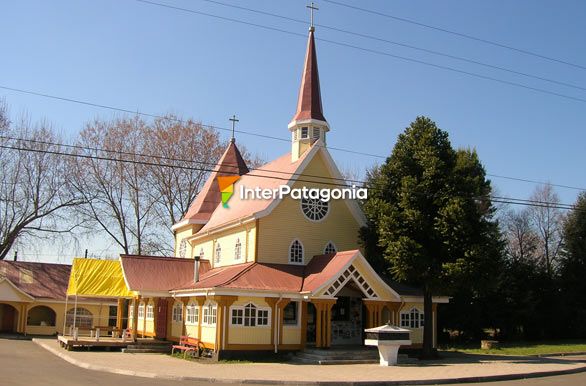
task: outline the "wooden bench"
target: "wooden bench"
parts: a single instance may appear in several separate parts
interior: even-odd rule
[[[187,336],[181,336],[180,341],[178,345],[172,345],[172,355],[176,349],[183,352],[184,359],[188,353],[195,353],[199,357],[199,351],[200,341],[199,339]]]

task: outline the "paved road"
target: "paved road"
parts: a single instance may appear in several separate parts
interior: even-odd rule
[[[191,381],[177,381],[143,378],[119,375],[83,369],[66,362],[35,344],[29,341],[8,340],[0,339],[0,386],[34,386],[38,385],[47,386],[78,386],[82,385],[143,386],[165,385],[180,386],[202,386],[208,384]],[[586,386],[586,373],[570,375],[501,382],[495,382],[480,384],[488,386]],[[476,384],[459,384],[454,386],[468,386]]]
[[[143,378],[113,374],[83,369],[73,365],[56,356],[30,341],[8,340],[0,339],[0,386],[7,386],[88,386],[92,385],[125,386],[158,386],[163,385],[184,386],[203,386],[208,384],[189,381],[175,381]]]

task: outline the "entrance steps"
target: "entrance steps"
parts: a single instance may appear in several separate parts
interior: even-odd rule
[[[170,353],[172,348],[172,343],[164,341],[141,341],[134,343],[130,344],[125,348],[121,349],[123,353],[159,353]]]
[[[379,358],[378,349],[375,347],[369,347],[359,346],[353,347],[349,346],[339,347],[333,347],[328,349],[308,348],[297,353],[292,359],[292,361],[297,363],[314,364],[326,365],[341,364],[375,364],[379,363]],[[400,355],[400,357],[406,357],[406,355]]]

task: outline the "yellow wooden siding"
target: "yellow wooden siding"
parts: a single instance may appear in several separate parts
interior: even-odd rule
[[[270,326],[254,327],[247,327],[230,325],[228,332],[229,337],[228,340],[229,344],[271,344],[271,330]]]
[[[154,333],[154,321],[152,320],[147,319],[145,325],[145,332],[148,333]]]
[[[249,303],[252,303],[258,307],[266,308],[270,308],[270,305],[266,302],[264,298],[239,296],[237,300],[231,305],[234,306],[243,306]]]
[[[194,242],[193,252],[199,254],[202,247],[204,252],[204,258],[210,261],[213,267],[218,267],[254,261],[256,231],[254,223],[249,223],[214,234],[209,239],[207,238]],[[235,259],[235,246],[238,239],[240,240],[241,248],[241,254],[240,259]],[[221,247],[221,257],[219,263],[216,263],[215,258],[216,245],[219,243]]]
[[[322,221],[314,222],[307,219],[302,212],[300,200],[295,200],[287,195],[269,215],[259,220],[259,231],[258,262],[287,264],[290,244],[295,239],[299,239],[304,246],[304,263],[307,264],[313,256],[323,254],[326,245],[330,240],[335,244],[338,251],[357,249],[359,224],[353,216],[344,200],[331,200],[328,214]],[[320,153],[313,158],[299,179],[310,180],[310,175],[332,177]],[[293,187],[300,188],[304,186],[320,188],[332,188],[331,185],[320,184],[308,182],[296,182]]]
[[[192,337],[199,338],[198,333],[198,328],[197,324],[193,325],[189,324],[186,324],[185,329],[186,327],[186,335],[190,337]]]
[[[208,343],[215,344],[216,334],[216,326],[212,326],[202,325],[201,332],[201,336],[200,341]]]
[[[400,326],[400,314],[403,312],[409,312],[413,308],[417,308],[421,314],[423,313],[424,307],[423,303],[415,302],[408,302],[410,303],[405,303],[399,312],[399,318],[398,323]],[[410,333],[412,344],[421,344],[423,341],[423,327],[418,328],[407,328],[412,332]],[[427,322],[428,318],[425,316],[425,322]],[[433,320],[434,319],[429,319],[429,320]]]
[[[195,224],[193,225],[189,225],[176,231],[175,236],[175,256],[178,257],[180,256],[179,250],[182,239],[187,239],[195,233],[195,227],[201,227],[201,225]],[[185,257],[188,258],[193,258],[193,249],[188,241]]]
[[[284,326],[283,329],[283,334],[281,344],[300,344],[301,342],[301,327],[293,326]]]

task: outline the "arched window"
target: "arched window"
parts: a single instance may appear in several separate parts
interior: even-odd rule
[[[303,247],[300,241],[296,239],[297,240],[294,240],[290,246],[289,255],[289,262],[292,263],[297,263],[295,264],[303,263]]]
[[[187,240],[184,238],[183,238],[180,243],[179,250],[179,257],[184,258],[186,257],[187,249]]]
[[[250,303],[245,306],[244,311],[244,326],[255,326],[256,324],[256,316],[257,310],[256,306],[251,303]]]
[[[188,324],[193,325],[198,323],[199,315],[199,309],[196,303],[192,302],[191,302],[187,305],[186,312],[186,324]]]
[[[152,303],[149,303],[146,308],[146,319],[149,320],[153,320],[154,318],[154,308]]]
[[[55,326],[56,314],[54,310],[46,306],[35,306],[29,310],[27,320],[27,325],[32,326]]]
[[[219,263],[221,259],[221,247],[220,243],[218,243],[216,244],[215,255],[215,263]]]
[[[235,255],[234,255],[235,260],[237,260],[241,259],[241,243],[239,238],[238,238],[235,245]]]
[[[202,323],[208,325],[215,325],[217,320],[217,304],[209,301],[204,304],[203,309],[203,314]]]
[[[138,309],[138,314],[137,316],[139,319],[144,318],[145,312],[145,303],[140,301]]]
[[[324,254],[329,254],[336,253],[337,251],[335,246],[330,240],[330,243],[329,241],[324,249]]]
[[[67,311],[66,317],[66,325],[71,326],[74,324],[74,314],[75,316],[75,326],[82,328],[91,328],[93,324],[93,314],[88,310],[84,308],[80,308],[78,307],[76,312],[74,308]]]
[[[173,307],[172,312],[172,321],[177,323],[181,323],[183,319],[183,313],[182,315],[183,309],[183,304],[180,302],[176,302]]]

